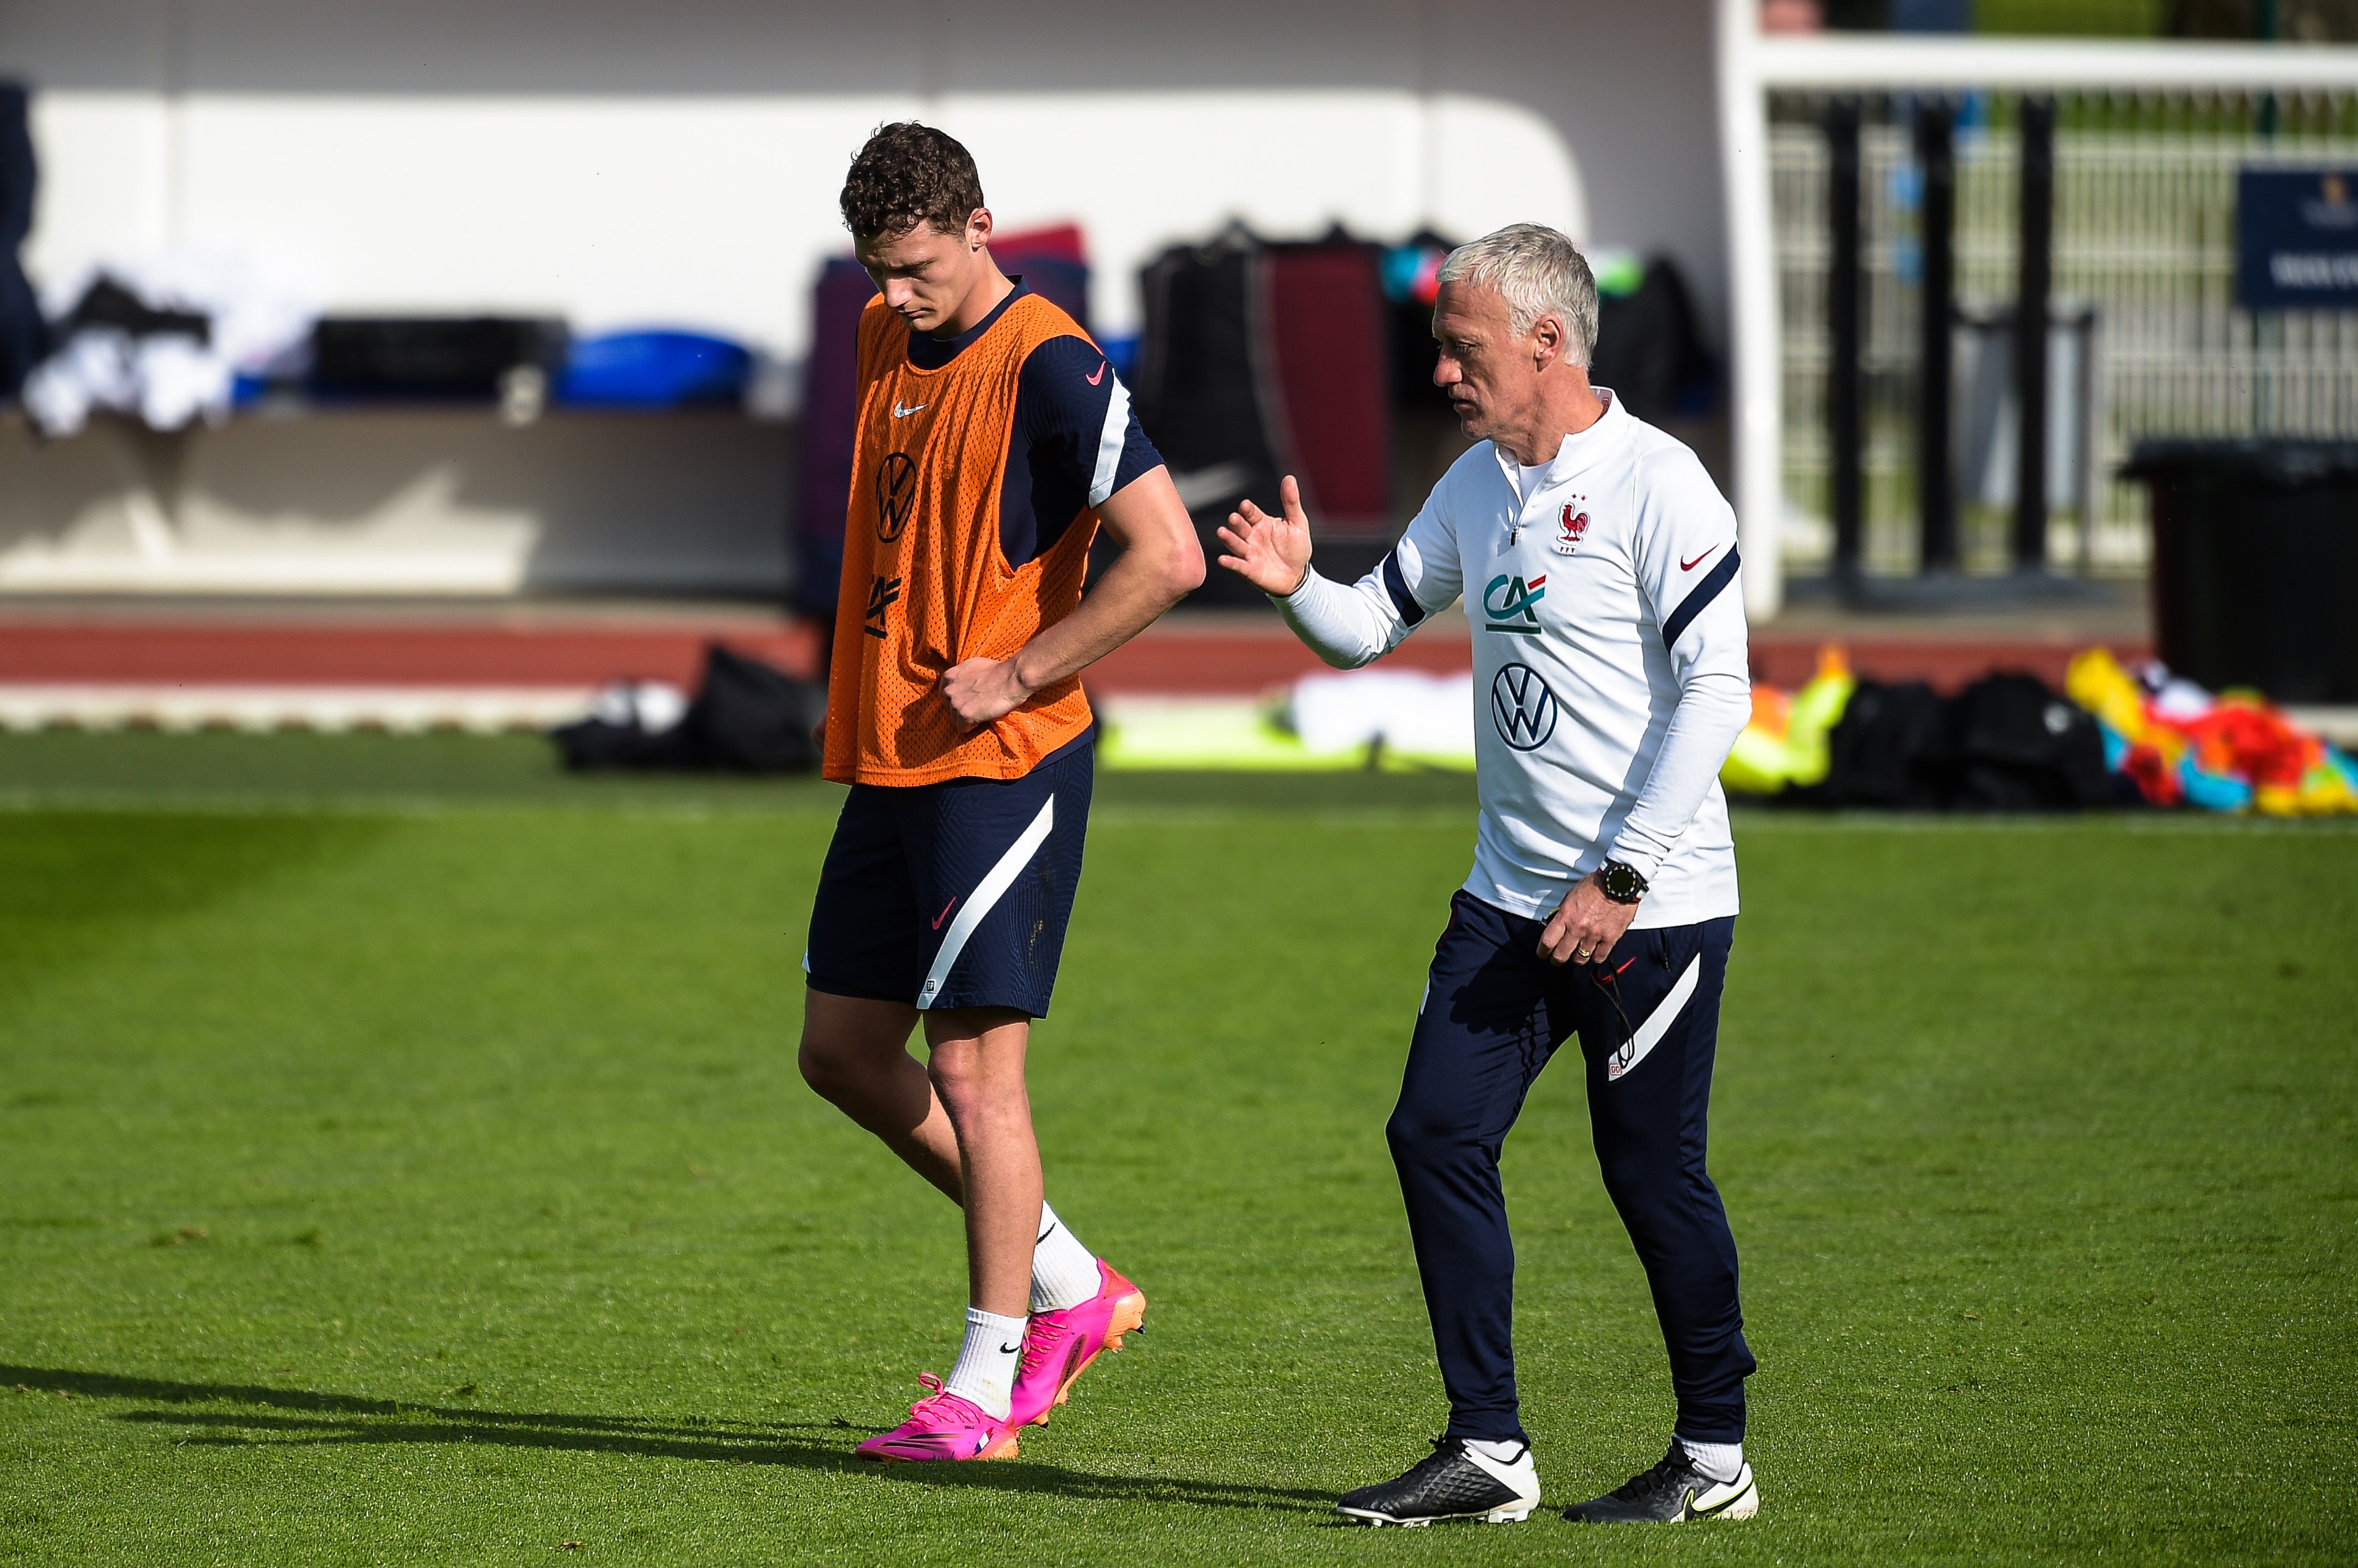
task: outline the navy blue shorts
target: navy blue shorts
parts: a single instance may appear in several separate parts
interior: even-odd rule
[[[824,864],[804,960],[809,988],[830,994],[912,1004],[920,1010],[994,1007],[1043,1017],[1047,1013],[1080,871],[1094,774],[1092,737],[1064,747],[1028,775],[1015,780],[958,779],[919,786],[852,785]]]

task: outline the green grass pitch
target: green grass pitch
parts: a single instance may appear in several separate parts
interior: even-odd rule
[[[1366,1532],[1329,1523],[1331,1497],[1413,1460],[1444,1411],[1382,1127],[1430,947],[1470,850],[1464,781],[1105,779],[1055,1012],[1035,1037],[1034,1102],[1057,1208],[1150,1293],[1149,1328],[1010,1463],[882,1471],[849,1456],[951,1358],[964,1291],[956,1212],[803,1087],[793,1066],[803,930],[835,795],[816,786],[584,784],[555,778],[530,741],[45,736],[0,741],[0,1559],[44,1563],[625,1563],[2348,1562],[2358,1555],[2350,1457],[2358,1407],[2358,833],[2152,818],[2006,824],[1741,817],[1745,906],[1725,1011],[1713,1160],[1743,1249],[1760,1519],[1679,1530],[1582,1530],[1553,1513],[1659,1456],[1671,1408],[1643,1281],[1596,1181],[1576,1071],[1543,1076],[1509,1147],[1523,1388],[1551,1510],[1519,1527]]]

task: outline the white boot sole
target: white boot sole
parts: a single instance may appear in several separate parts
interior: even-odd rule
[[[1371,1527],[1425,1528],[1434,1523],[1463,1519],[1496,1524],[1525,1522],[1537,1505],[1535,1501],[1495,1509],[1482,1512],[1405,1519],[1399,1519],[1357,1510],[1337,1509],[1347,1518]]]

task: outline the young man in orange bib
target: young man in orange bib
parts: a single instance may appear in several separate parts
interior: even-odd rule
[[[1046,1014],[1079,871],[1092,778],[1094,722],[1078,672],[1139,633],[1202,581],[1206,566],[1191,520],[1107,360],[1070,317],[1000,272],[988,250],[994,225],[970,155],[942,131],[903,123],[882,127],[853,161],[840,200],[860,259],[880,287],[860,323],[858,427],[825,737],[825,776],[851,785],[823,871],[810,928],[801,1068],[807,1081],[964,1209],[971,1289],[959,1358],[902,1426],[858,1447],[881,1461],[1012,1457],[1022,1425],[1044,1422],[1084,1368],[1142,1322],[1145,1296],[1079,1243],[1047,1205],[1023,1076],[1030,1020]],[[1125,548],[1084,602],[1081,596],[1089,547],[1100,524]],[[921,1065],[906,1046],[922,1022],[929,1059]]]

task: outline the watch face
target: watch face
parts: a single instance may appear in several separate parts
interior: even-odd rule
[[[1643,881],[1633,868],[1615,861],[1604,867],[1603,889],[1608,897],[1618,902],[1634,902],[1641,895],[1644,886]]]

